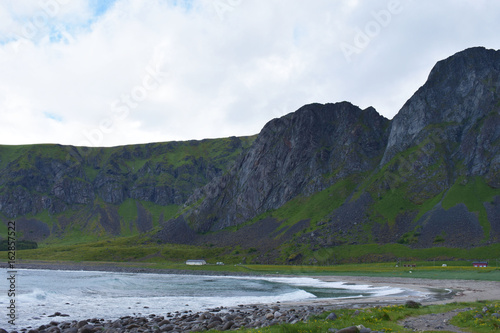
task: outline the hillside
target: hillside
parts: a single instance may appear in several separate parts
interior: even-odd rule
[[[250,137],[234,138],[224,139],[146,144],[107,148],[88,148],[52,145],[0,146],[0,215],[3,221],[16,218],[19,235],[24,239],[38,241],[48,240],[56,242],[70,238],[95,239],[107,235],[121,236],[147,232],[174,214],[195,188],[204,185],[214,177],[222,174],[240,153],[250,145],[254,138]]]
[[[467,249],[491,246],[500,241],[500,52],[477,47],[465,50],[437,63],[424,84],[405,104],[392,120],[384,119],[372,106],[364,110],[348,102],[307,105],[281,118],[271,120],[258,135],[251,137],[137,145],[109,148],[79,148],[54,145],[0,146],[0,216],[3,221],[16,218],[22,239],[51,244],[70,244],[120,236],[142,235],[140,239],[130,237],[130,244],[173,244],[233,255],[235,259],[261,263],[333,263],[341,261],[393,260],[410,250],[437,248]],[[173,256],[151,248],[151,252],[168,259]],[[441,257],[452,257],[461,251],[449,252],[443,250]]]

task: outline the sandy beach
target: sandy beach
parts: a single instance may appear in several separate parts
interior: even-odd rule
[[[360,284],[369,284],[375,286],[386,286],[399,287],[424,292],[424,293],[448,290],[451,292],[441,293],[434,297],[422,298],[420,301],[426,304],[434,304],[454,302],[470,302],[482,300],[500,300],[500,282],[496,281],[456,280],[441,280],[429,279],[407,278],[375,277],[369,277],[329,276],[317,276],[315,277],[327,282],[338,281]],[[374,297],[361,301],[364,303],[370,303],[399,302],[408,300],[410,298],[406,297],[398,299],[392,296],[390,297]],[[336,300],[335,302],[355,304],[356,300],[351,299],[349,300]]]

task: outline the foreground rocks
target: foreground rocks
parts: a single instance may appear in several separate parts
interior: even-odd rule
[[[96,318],[84,320],[67,320],[68,315],[57,312],[50,316],[52,321],[48,324],[35,327],[27,327],[10,333],[98,333],[110,332],[114,333],[131,332],[168,332],[172,333],[181,332],[199,332],[211,330],[223,331],[236,330],[243,328],[260,328],[284,323],[293,324],[300,322],[307,322],[312,316],[336,309],[343,308],[358,308],[351,316],[356,317],[366,311],[370,312],[370,306],[364,307],[358,304],[353,306],[345,305],[296,305],[275,303],[271,305],[240,305],[235,308],[218,307],[202,312],[182,311],[170,312],[164,315],[132,316],[126,316],[112,320]],[[417,317],[407,318],[398,323],[405,328],[416,331],[433,330],[446,330],[452,332],[464,332],[447,322],[459,312],[473,310],[470,308],[453,310],[445,313],[422,315]],[[376,331],[361,325],[340,328],[328,328],[328,333],[373,333],[384,332],[384,330]],[[484,307],[477,316],[490,315],[498,318],[499,314]],[[342,316],[332,312],[324,320],[332,323]],[[410,300],[405,302],[405,307],[412,308],[421,307],[420,303]],[[373,308],[379,308],[390,304],[376,304]],[[0,333],[9,333],[9,331],[0,328]]]
[[[436,313],[415,317],[407,318],[399,323],[401,325],[406,329],[410,329],[414,331],[422,331],[429,330],[437,331],[444,330],[442,331],[461,333],[465,333],[464,331],[455,326],[450,324],[449,322],[454,316],[460,312],[471,310],[471,308],[467,308],[463,309],[458,309],[443,313]]]
[[[107,332],[111,333],[134,332],[167,332],[171,333],[182,332],[198,332],[210,330],[227,331],[243,328],[258,328],[285,323],[294,324],[302,321],[306,321],[313,315],[320,314],[328,310],[321,306],[301,305],[291,307],[277,304],[275,305],[261,305],[245,306],[241,305],[237,308],[228,309],[223,307],[211,309],[205,312],[179,311],[167,314],[163,316],[152,314],[148,316],[126,316],[113,320],[108,320],[97,318],[82,320],[66,320],[65,315],[58,312],[50,316],[53,320],[49,324],[36,327],[30,327],[10,332],[39,333],[80,333]],[[377,332],[359,325],[340,329],[329,328],[329,332],[343,333],[352,332],[373,333]],[[324,320],[333,321],[338,317],[333,312]],[[0,328],[0,333],[7,333],[9,332]]]
[[[283,323],[296,323],[300,321],[307,321],[310,316],[322,313],[326,310],[320,306],[301,306],[284,308],[278,304],[273,306],[260,305],[248,306],[240,306],[234,309],[222,308],[216,308],[203,312],[194,313],[190,311],[168,313],[164,316],[154,315],[139,317],[125,316],[115,320],[106,320],[97,318],[78,321],[60,321],[54,320],[48,324],[35,328],[28,328],[20,330],[20,332],[35,333],[82,333],[105,332],[199,332],[213,329],[222,331],[235,330],[242,327],[251,328],[258,328]],[[54,319],[68,319],[61,316],[50,316]]]

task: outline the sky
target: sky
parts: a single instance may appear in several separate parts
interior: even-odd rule
[[[0,144],[52,143],[83,146],[105,146],[250,135],[257,134],[268,121],[294,111],[306,104],[348,101],[364,109],[371,106],[390,120],[425,81],[435,63],[469,47],[482,46],[491,49],[500,49],[500,0],[156,0],[0,0]]]

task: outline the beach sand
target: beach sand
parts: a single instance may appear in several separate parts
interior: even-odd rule
[[[425,293],[438,293],[433,297],[423,298],[420,301],[426,304],[437,304],[453,302],[472,302],[482,300],[500,300],[500,282],[496,281],[456,280],[445,280],[389,277],[362,277],[358,276],[354,277],[342,276],[315,276],[317,278],[327,282],[338,281],[359,284],[367,284],[375,286],[385,286],[398,287],[418,291]],[[400,301],[412,299],[411,295],[398,298],[393,296],[383,297],[373,297],[363,301],[363,303],[369,301],[373,302]],[[355,300],[335,300],[338,302],[355,303]]]

